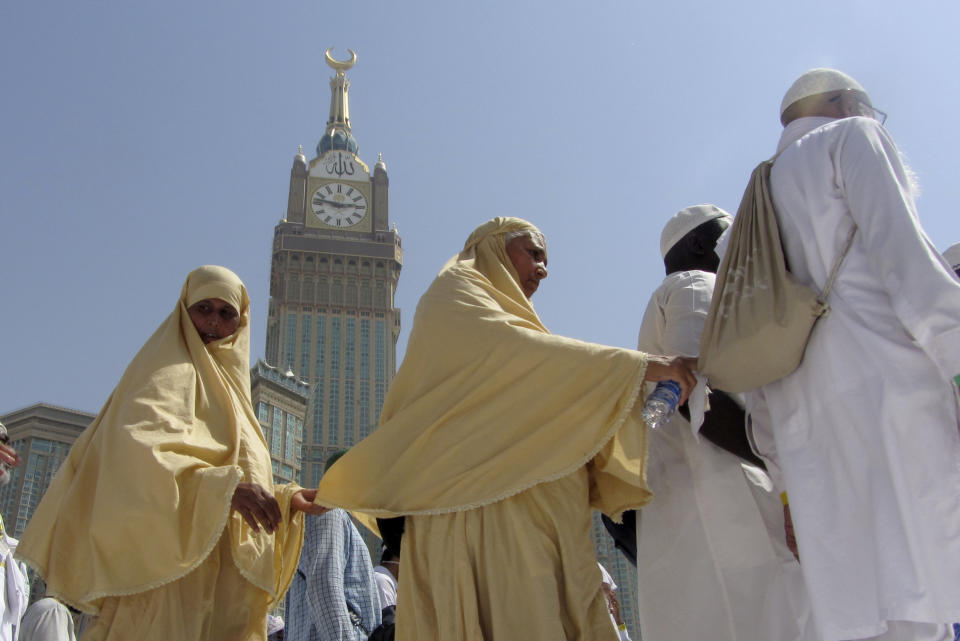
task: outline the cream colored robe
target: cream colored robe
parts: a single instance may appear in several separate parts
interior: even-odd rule
[[[617,639],[610,625],[590,535],[591,507],[615,517],[650,500],[643,475],[647,431],[634,407],[645,372],[646,356],[639,352],[581,342],[549,334],[517,284],[517,276],[505,252],[504,233],[516,230],[536,230],[524,220],[497,218],[476,230],[461,254],[449,262],[420,301],[406,355],[383,408],[380,428],[337,462],[321,480],[317,502],[377,516],[407,515],[398,592],[397,641],[440,639]]]
[[[229,641],[265,639],[267,607],[284,593],[295,569],[302,540],[302,514],[291,518],[288,506],[295,487],[282,487],[277,497],[285,518],[276,535],[253,531],[230,506],[235,487],[242,481],[257,483],[274,493],[270,457],[251,404],[249,381],[249,303],[245,288],[236,275],[223,267],[205,266],[190,273],[173,312],[136,355],[98,417],[78,438],[27,526],[16,554],[43,575],[50,595],[85,612],[102,616],[83,639],[162,639],[199,638]],[[241,314],[240,327],[233,335],[205,346],[188,315],[187,306],[209,297],[229,301]]]

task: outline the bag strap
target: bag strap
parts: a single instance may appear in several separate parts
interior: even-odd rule
[[[850,231],[840,254],[837,258],[834,264],[823,291],[818,298],[820,302],[825,304],[828,297],[832,289],[840,268],[842,262],[852,245],[857,228],[855,223]]]
[[[846,239],[843,247],[839,255],[835,261],[822,292],[817,298],[818,302],[826,308],[828,308],[827,299],[834,285],[836,279],[838,275],[841,264],[852,245],[857,228],[855,223],[849,233]],[[769,163],[771,171],[774,163],[782,152],[789,148],[789,146],[778,151],[765,162]]]

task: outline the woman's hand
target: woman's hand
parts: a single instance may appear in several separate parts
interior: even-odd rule
[[[291,513],[294,511],[300,511],[309,514],[316,515],[320,515],[326,512],[330,509],[313,503],[317,490],[315,489],[303,489],[296,492],[291,499]]]
[[[685,403],[690,393],[697,383],[693,371],[697,362],[695,358],[658,356],[659,355],[648,355],[646,372],[644,380],[654,382],[669,380],[674,381],[680,385],[682,391],[679,405]]]
[[[237,487],[231,501],[231,507],[238,511],[253,531],[259,532],[261,524],[268,533],[273,533],[277,528],[282,520],[282,516],[278,502],[268,491],[258,484],[241,482]]]

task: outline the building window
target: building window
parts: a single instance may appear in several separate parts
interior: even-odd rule
[[[296,426],[296,419],[292,414],[286,414],[284,459],[290,461],[294,461],[295,448],[296,442],[295,438]]]
[[[339,407],[339,386],[340,382],[338,378],[335,378],[330,381],[329,406],[328,431],[327,445],[336,445],[339,443],[338,434]]]
[[[286,320],[286,328],[284,338],[283,368],[291,371],[294,369],[295,345],[297,322],[297,314],[288,314]]]
[[[283,417],[283,413],[279,408],[273,407],[273,414],[271,438],[271,454],[276,457],[280,457],[282,452]]]
[[[287,291],[287,300],[291,302],[299,302],[300,298],[300,291],[299,278],[295,275],[289,276]]]
[[[315,300],[315,287],[312,278],[304,278],[301,289],[302,292],[300,298],[301,302],[309,304],[313,304]]]
[[[385,308],[387,306],[386,299],[386,290],[384,285],[382,282],[378,282],[376,286],[374,304],[375,302],[375,307],[381,308]]]
[[[264,425],[268,423],[269,417],[269,407],[266,403],[258,402],[257,405],[257,413],[259,422]]]
[[[316,344],[315,361],[315,366],[314,373],[317,378],[323,378],[325,373],[324,366],[325,366],[324,357],[326,349],[326,316],[320,315],[317,319]]]
[[[386,377],[386,323],[382,320],[376,320],[375,373],[375,420],[378,422],[385,395],[387,378]]]
[[[334,279],[331,295],[331,303],[334,305],[343,305],[343,285],[341,279],[337,278],[338,279]]]
[[[323,409],[324,403],[324,382],[321,378],[315,385],[312,402],[313,404],[313,443],[318,444],[322,442]]]
[[[318,282],[317,289],[317,299],[320,304],[325,304],[329,302],[329,287],[328,282],[326,277],[321,277]]]
[[[299,375],[301,379],[307,380],[310,378],[309,373],[310,356],[312,332],[312,315],[308,314],[304,314],[301,323],[301,345],[300,362],[300,371]]]
[[[328,444],[334,445],[338,444],[339,410],[340,403],[339,392],[341,369],[341,335],[342,319],[334,316],[331,320],[330,355],[330,373],[328,415]]]

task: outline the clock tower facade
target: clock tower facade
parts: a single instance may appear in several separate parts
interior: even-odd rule
[[[348,101],[349,82],[345,73],[357,60],[352,50],[348,61],[335,60],[328,49],[324,58],[334,71],[329,119],[313,159],[308,162],[302,151],[294,157],[286,216],[275,228],[272,253],[266,348],[266,362],[310,383],[310,395],[302,434],[301,485],[315,486],[323,472],[325,461],[332,452],[352,446],[375,429],[387,390],[396,369],[396,343],[400,329],[400,311],[393,303],[402,263],[401,239],[394,225],[391,229],[388,210],[388,176],[382,156],[371,171],[358,155],[358,146],[351,130]]]

